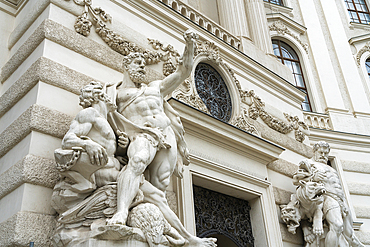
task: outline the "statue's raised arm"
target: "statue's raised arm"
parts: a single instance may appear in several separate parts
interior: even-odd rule
[[[196,48],[196,41],[199,37],[199,35],[189,29],[184,34],[184,38],[186,42],[184,51],[178,67],[174,73],[168,76],[162,81],[160,86],[161,94],[165,96],[170,93],[178,87],[191,73],[194,61],[193,59],[194,55],[194,52]]]

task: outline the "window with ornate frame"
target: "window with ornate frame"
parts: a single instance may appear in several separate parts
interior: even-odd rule
[[[366,0],[345,0],[345,2],[351,21],[352,22],[364,24],[370,24],[370,13],[366,3]]]
[[[368,58],[365,62],[366,69],[369,77],[370,79],[370,58]]]
[[[289,68],[292,72],[294,79],[294,85],[298,88],[305,92],[306,95],[304,101],[303,101],[301,106],[304,111],[312,111],[305,82],[304,77],[302,71],[301,64],[299,58],[297,54],[289,45],[282,41],[278,40],[272,40],[274,54],[278,57],[279,61],[281,62]]]
[[[283,1],[281,0],[265,0],[263,1],[275,4],[282,6],[284,6]]]
[[[205,63],[199,63],[196,67],[194,75],[194,80],[197,92],[199,96],[206,106],[211,115],[216,118],[223,121],[228,122],[231,118],[232,111],[232,107],[231,98],[228,89],[224,80],[217,70],[210,65]]]

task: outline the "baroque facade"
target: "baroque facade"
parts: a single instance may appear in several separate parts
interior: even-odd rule
[[[189,153],[190,164],[184,167],[182,178],[172,176],[166,191],[167,202],[189,233],[201,237],[218,237],[218,246],[278,246],[293,247],[304,246],[305,242],[301,227],[293,234],[281,218],[281,206],[291,203],[291,196],[295,194],[297,183],[292,183],[303,160],[312,158],[314,143],[325,140],[331,147],[327,162],[337,173],[357,238],[366,246],[370,246],[370,28],[369,0],[98,0],[0,0],[0,81],[0,246],[28,246],[31,241],[37,246],[50,246],[57,226],[55,207],[52,202],[53,188],[61,178],[53,152],[61,147],[62,139],[69,129],[71,122],[81,109],[78,105],[80,90],[93,81],[106,85],[121,82],[125,71],[124,58],[132,52],[141,52],[145,58],[147,81],[161,80],[172,74],[184,62],[181,53],[185,46],[183,34],[189,28],[199,36],[193,58],[194,63],[190,76],[164,99],[180,114]],[[209,221],[214,211],[216,220]],[[234,218],[239,213],[244,217]]]

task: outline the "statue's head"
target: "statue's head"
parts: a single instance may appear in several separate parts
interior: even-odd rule
[[[138,84],[145,83],[146,79],[146,73],[145,68],[146,62],[145,58],[143,54],[139,52],[134,52],[124,57],[123,62],[124,67],[128,73],[131,80],[136,84]]]
[[[97,102],[102,101],[106,103],[108,107],[112,108],[116,108],[115,107],[111,100],[109,96],[105,93],[104,88],[101,83],[93,81],[92,82],[81,89],[81,93],[79,97],[80,102],[79,104],[84,108],[90,107],[95,103],[99,103]]]
[[[330,151],[330,147],[328,143],[324,141],[320,141],[316,143],[315,143],[313,147],[314,155],[314,157],[313,157],[316,162],[320,162],[326,164],[327,164],[328,160],[328,156]]]

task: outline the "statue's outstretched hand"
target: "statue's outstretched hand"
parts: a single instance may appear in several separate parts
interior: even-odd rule
[[[124,132],[118,131],[118,144],[121,148],[125,148],[127,147],[129,143],[129,139],[127,134]]]

